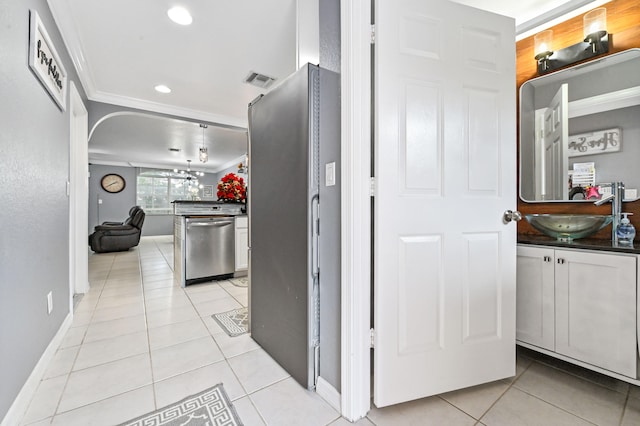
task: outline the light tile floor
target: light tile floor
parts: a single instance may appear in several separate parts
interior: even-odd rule
[[[302,388],[247,335],[229,338],[212,318],[212,314],[247,305],[247,290],[228,281],[210,282],[183,288],[174,285],[172,277],[173,249],[171,237],[143,237],[138,248],[123,253],[91,255],[89,262],[91,290],[77,301],[73,323],[49,367],[22,421],[22,425],[114,425],[167,405],[222,382],[244,425],[345,425],[350,424],[317,395]],[[373,408],[357,425],[452,425],[516,426],[521,425],[640,425],[640,388],[525,350],[518,350],[517,377],[382,409]]]

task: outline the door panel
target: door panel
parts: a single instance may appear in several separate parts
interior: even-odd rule
[[[379,407],[512,376],[515,372],[515,257],[516,225],[502,223],[502,213],[516,205],[515,72],[514,20],[445,1],[379,0],[376,6],[376,88],[375,169],[377,188],[375,200],[374,297],[376,345],[374,352],[374,402]]]
[[[558,91],[545,111],[544,115],[545,173],[545,199],[552,200],[564,200],[568,199],[568,155],[567,151],[568,135],[568,84],[562,84]]]
[[[466,247],[462,264],[466,266],[463,284],[463,344],[472,343],[487,340],[499,339],[502,331],[499,322],[501,318],[501,278],[499,259],[499,233],[482,233],[478,234],[468,233],[463,235]]]
[[[399,312],[398,321],[398,353],[402,356],[434,349],[441,349],[443,345],[442,319],[444,296],[443,284],[439,271],[442,255],[442,240],[440,235],[426,235],[401,237],[399,249],[398,290],[399,305],[407,307]]]
[[[442,158],[442,126],[440,125],[442,116],[442,99],[441,88],[436,85],[425,84],[422,82],[409,80],[404,82],[403,98],[400,102],[400,139],[401,159],[400,170],[404,171],[404,178],[403,187],[407,193],[418,193],[436,195],[441,194]],[[421,117],[427,117],[429,125],[425,126]]]

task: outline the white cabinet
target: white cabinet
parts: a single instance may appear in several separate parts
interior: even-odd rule
[[[576,251],[556,251],[556,352],[631,377],[637,376],[636,328],[636,258],[618,255]]]
[[[554,350],[555,344],[555,297],[554,290],[555,286],[554,279],[554,250],[547,248],[519,246],[517,252],[516,323],[516,339],[549,350]]]
[[[235,271],[244,271],[248,270],[248,221],[247,216],[237,216],[235,220]]]
[[[524,246],[518,247],[517,298],[517,340],[533,348],[538,347],[562,356],[565,360],[574,360],[632,378],[637,379],[637,256],[593,251]]]

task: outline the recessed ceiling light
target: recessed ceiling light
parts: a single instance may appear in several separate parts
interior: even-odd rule
[[[169,9],[167,13],[170,19],[176,23],[182,25],[190,25],[193,20],[191,15],[188,10],[182,7],[176,7]]]
[[[164,85],[157,85],[156,87],[155,85],[155,90],[161,93],[170,93],[171,91],[172,90],[168,87]]]

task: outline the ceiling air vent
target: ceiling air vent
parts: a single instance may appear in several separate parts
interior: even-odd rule
[[[262,88],[266,88],[270,86],[276,79],[271,77],[251,71],[243,81],[246,83],[254,85]]]

